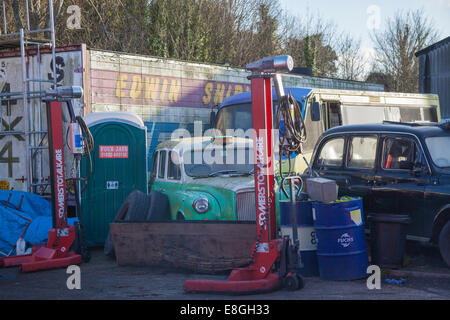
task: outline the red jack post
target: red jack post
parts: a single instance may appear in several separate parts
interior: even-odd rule
[[[271,79],[275,71],[292,71],[293,64],[291,56],[280,56],[272,58],[265,58],[257,62],[247,65],[247,69],[252,70],[251,83],[253,126],[255,134],[253,142],[255,165],[254,175],[255,183],[257,240],[252,249],[252,263],[247,267],[233,270],[226,281],[205,280],[185,280],[184,285],[185,292],[201,292],[235,294],[244,294],[268,292],[281,288],[283,284],[294,282],[298,288],[298,276],[286,271],[274,272],[276,262],[282,262],[287,257],[286,250],[289,240],[277,238],[274,186],[273,132]]]
[[[75,240],[76,234],[75,226],[68,226],[67,219],[66,192],[64,162],[64,152],[62,120],[62,101],[46,101],[47,112],[48,133],[49,147],[49,154],[51,177],[53,228],[49,231],[47,243],[43,246],[33,246],[31,254],[25,255],[2,258],[0,260],[0,267],[7,267],[18,266],[22,272],[29,272],[47,269],[60,268],[75,264],[82,263],[82,256],[70,250]]]

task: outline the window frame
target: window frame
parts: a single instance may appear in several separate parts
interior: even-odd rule
[[[317,150],[315,160],[312,167],[321,168],[339,169],[344,167],[346,152],[346,143],[347,137],[348,136],[345,135],[341,136],[330,136],[324,139],[320,144]],[[337,140],[338,139],[342,139],[343,141],[342,161],[340,165],[331,165],[327,164],[327,165],[318,163],[321,153],[323,149],[326,144],[333,140]]]
[[[352,170],[368,172],[376,172],[378,168],[379,158],[380,137],[381,136],[376,133],[365,133],[361,134],[357,133],[353,133],[355,134],[350,134],[346,135],[345,152],[345,169]],[[376,138],[377,142],[375,150],[375,155],[374,166],[371,168],[363,168],[359,167],[349,166],[350,147],[353,138],[371,138]]]
[[[395,168],[393,169],[389,168],[385,168],[383,162],[384,162],[385,142],[388,139],[403,139],[412,141],[416,146],[421,153],[422,155],[422,164],[428,168],[429,172],[431,172],[428,160],[420,142],[416,138],[414,135],[410,136],[390,134],[386,134],[381,137],[382,141],[382,143],[380,146],[380,159],[379,164],[380,170],[384,171],[385,172],[395,172],[408,173],[412,170],[406,169]]]
[[[166,164],[166,180],[171,181],[176,181],[178,182],[182,180],[183,174],[183,168],[182,163],[181,165],[182,160],[180,156],[178,151],[171,149],[173,150],[168,150],[168,152]],[[176,165],[179,167],[179,178],[177,179],[173,178],[169,178],[169,163],[170,165],[169,158],[171,157],[171,153],[174,152],[175,152],[180,160],[180,164]]]
[[[152,179],[157,178],[158,174],[159,164],[159,150],[155,150],[152,157],[152,167],[150,175],[150,179]]]
[[[168,149],[161,149],[157,151],[159,152],[158,162],[158,170],[156,178],[156,180],[162,181],[160,180],[167,180],[167,157]],[[160,177],[161,157],[164,151],[165,155],[164,168],[164,176],[162,177]]]

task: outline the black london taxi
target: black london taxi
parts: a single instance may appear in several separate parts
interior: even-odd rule
[[[450,267],[450,123],[399,123],[385,122],[381,124],[367,124],[335,127],[323,133],[315,147],[311,163],[312,169],[322,177],[335,180],[339,187],[339,195],[363,196],[364,214],[375,213],[408,214],[411,220],[406,237],[411,240],[430,241],[438,245],[444,261]]]

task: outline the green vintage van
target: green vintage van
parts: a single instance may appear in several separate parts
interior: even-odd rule
[[[160,143],[155,150],[152,159],[152,168],[149,183],[149,190],[154,190],[167,195],[169,202],[171,220],[223,220],[256,221],[253,168],[253,146],[252,139],[224,137],[196,137],[194,138],[172,139]]]

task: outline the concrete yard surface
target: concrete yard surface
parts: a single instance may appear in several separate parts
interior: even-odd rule
[[[346,281],[329,281],[323,280],[318,277],[305,277],[305,285],[303,289],[293,292],[284,289],[269,293],[254,295],[232,296],[213,294],[184,293],[183,288],[183,281],[189,279],[226,279],[227,274],[212,275],[198,274],[193,274],[183,271],[166,270],[162,268],[118,266],[114,260],[104,255],[101,249],[91,250],[92,256],[91,262],[80,264],[80,289],[68,289],[67,282],[74,283],[69,277],[73,274],[64,269],[47,270],[33,273],[19,273],[18,268],[12,268],[0,269],[0,299],[105,299],[140,299],[173,300],[238,300],[242,299],[249,300],[335,300],[339,299],[360,300],[390,300],[395,299],[406,300],[413,299],[430,300],[450,300],[450,278],[438,275],[448,275],[450,271],[437,256],[434,248],[426,248],[425,253],[414,251],[414,258],[406,258],[408,266],[403,270],[424,271],[435,273],[436,277],[405,277],[405,282],[401,284],[387,283],[384,279],[390,275],[383,270],[381,284],[381,289],[368,290],[365,279]]]

